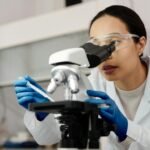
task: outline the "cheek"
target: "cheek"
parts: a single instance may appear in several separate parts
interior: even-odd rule
[[[120,51],[120,54],[118,51],[118,54],[116,54],[116,61],[117,61],[119,66],[125,68],[131,68],[133,64],[133,66],[134,66],[139,58],[136,53],[135,51],[130,49],[131,50],[128,50]]]
[[[119,51],[115,52],[112,56],[112,59],[109,59],[107,62],[111,65],[119,66],[118,67],[118,69],[113,73],[109,75],[106,75],[102,70],[103,63],[99,65],[99,67],[100,71],[107,80],[121,80],[125,78],[132,73],[135,68],[137,64],[137,60],[139,59],[135,52],[131,50],[125,51],[121,50],[123,51]]]
[[[116,59],[117,65],[119,66],[118,73],[117,71],[116,76],[120,79],[122,78],[123,79],[125,78],[134,72],[135,68],[136,69],[138,61],[139,61],[139,58],[135,52],[131,50],[132,51],[127,51],[123,53],[119,53],[121,54],[117,56]]]

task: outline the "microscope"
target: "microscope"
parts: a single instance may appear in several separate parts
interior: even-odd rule
[[[113,125],[108,124],[105,120],[101,119],[98,112],[98,108],[96,105],[92,104],[85,103],[84,100],[88,98],[85,92],[88,89],[93,89],[88,79],[90,72],[91,68],[98,66],[102,62],[106,60],[112,53],[115,49],[115,44],[113,41],[110,45],[98,46],[91,43],[86,43],[79,48],[73,48],[60,51],[50,55],[49,60],[49,65],[53,66],[50,73],[51,79],[47,89],[48,92],[52,94],[57,90],[57,87],[62,86],[64,87],[64,92],[59,93],[64,97],[61,101],[50,102],[44,103],[32,103],[30,106],[30,110],[36,112],[45,112],[57,114],[61,114],[55,119],[58,119],[60,124],[61,140],[59,145],[59,149],[100,149],[99,141],[100,137],[109,135],[110,131],[114,130]]]

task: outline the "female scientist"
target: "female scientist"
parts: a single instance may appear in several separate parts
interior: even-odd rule
[[[142,57],[146,43],[147,37],[145,28],[143,23],[137,14],[132,10],[124,6],[113,5],[103,10],[96,15],[91,22],[89,30],[90,41],[98,45],[110,44],[113,40],[115,43],[116,49],[108,59],[92,70],[89,78],[94,90],[88,90],[87,93],[91,97],[85,101],[88,103],[93,103],[98,105],[105,104],[110,107],[99,108],[99,113],[103,119],[107,120],[110,123],[115,124],[116,128],[115,132],[111,132],[107,139],[107,141],[105,150],[122,150],[126,149],[133,150],[148,150],[150,146],[150,80],[149,57]],[[27,111],[24,118],[25,124],[37,142],[40,144],[48,145],[59,142],[60,138],[60,133],[59,128],[52,115],[48,115],[45,113],[39,113],[35,114],[32,112]],[[28,81],[40,88],[41,88],[35,81],[28,76],[21,80],[15,81],[15,89],[19,104],[26,108],[29,103],[34,102],[44,102],[49,101],[25,85]]]

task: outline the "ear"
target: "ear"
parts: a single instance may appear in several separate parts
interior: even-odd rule
[[[140,56],[143,52],[146,45],[147,40],[146,40],[145,36],[144,36],[140,37],[140,38],[137,44],[136,43],[137,51],[138,55]]]

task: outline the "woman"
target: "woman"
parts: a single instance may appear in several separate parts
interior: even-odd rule
[[[100,108],[100,115],[105,119],[110,122],[115,124],[117,128],[115,132],[116,135],[111,134],[109,143],[113,141],[118,148],[119,149],[129,147],[131,148],[136,146],[141,149],[145,149],[149,147],[150,135],[150,121],[148,118],[149,111],[148,98],[149,100],[148,93],[149,89],[148,88],[149,84],[148,77],[149,60],[140,59],[146,44],[146,33],[145,28],[139,16],[129,9],[125,7],[121,6],[112,6],[98,13],[92,21],[90,27],[90,36],[92,41],[100,45],[107,44],[113,41],[117,42],[116,43],[116,51],[112,53],[111,57],[104,62],[100,64],[97,68],[92,71],[92,75],[90,76],[90,80],[93,86],[96,91],[88,91],[88,95],[100,98],[103,100],[97,99],[90,99],[86,101],[93,103],[99,104],[104,103],[110,106],[107,108]],[[116,137],[117,134],[118,139],[114,140]],[[99,90],[103,91],[102,93]]]
[[[105,150],[121,150],[125,149],[136,150],[147,150],[150,146],[150,121],[149,117],[150,113],[150,107],[149,88],[150,84],[149,77],[150,79],[149,70],[149,57],[141,58],[145,47],[147,38],[145,28],[143,23],[137,14],[132,10],[123,6],[110,6],[97,14],[91,22],[89,30],[90,42],[101,46],[114,42],[116,49],[108,59],[92,70],[89,79],[90,80],[94,90],[88,90],[86,94],[93,97],[85,102],[97,104],[99,108],[99,112],[102,118],[115,125],[116,127],[115,131],[110,133],[105,144]],[[53,116],[45,114],[36,114],[29,112],[27,112],[25,116],[25,124],[39,144],[51,144],[60,141],[60,133],[53,118]],[[34,101],[39,102],[39,95],[27,87],[25,82],[29,81],[38,86],[30,77],[26,77],[22,80],[16,81],[15,85],[18,101],[21,105],[25,107],[25,103],[27,104]],[[41,97],[40,98],[40,102],[48,100]],[[101,104],[106,104],[106,107],[101,107]],[[53,130],[55,125],[55,133]]]

